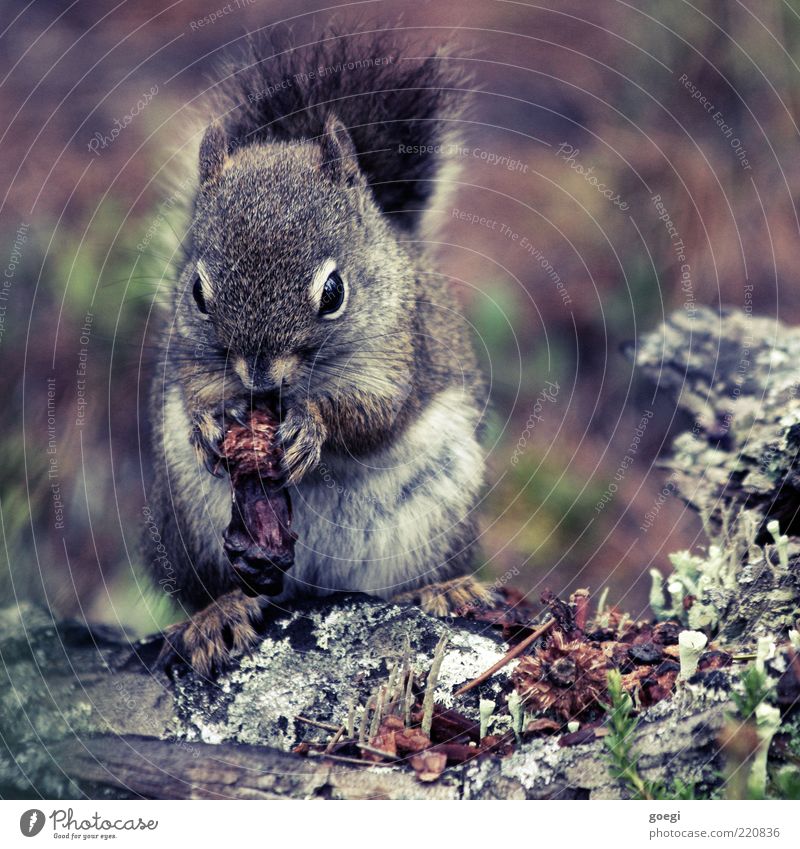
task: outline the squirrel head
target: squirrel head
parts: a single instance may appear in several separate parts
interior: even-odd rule
[[[188,250],[177,293],[176,329],[183,356],[184,376],[210,401],[246,395],[278,397],[285,401],[322,392],[362,390],[388,398],[407,382],[413,357],[412,343],[417,279],[415,263],[380,210],[361,171],[348,130],[335,115],[329,115],[321,141],[258,143],[232,149],[224,129],[215,123],[205,132],[199,156],[200,185],[196,196]]]

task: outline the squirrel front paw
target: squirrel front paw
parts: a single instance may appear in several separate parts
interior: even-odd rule
[[[295,484],[319,463],[322,447],[327,437],[327,431],[318,406],[312,401],[306,401],[301,405],[288,411],[280,425],[280,435],[284,450],[283,461],[288,483]]]
[[[247,410],[244,402],[229,402],[222,411],[204,410],[197,410],[191,415],[192,429],[190,437],[199,465],[204,465],[209,472],[217,477],[221,475],[219,466],[221,457],[220,447],[226,428],[233,422],[244,423]]]
[[[496,606],[500,600],[498,594],[489,586],[469,576],[465,576],[423,586],[417,589],[394,595],[391,600],[396,602],[417,604],[425,613],[437,617],[466,616],[471,612]]]
[[[167,667],[182,663],[189,665],[198,673],[204,676],[223,670],[231,664],[232,652],[242,652],[256,644],[259,638],[256,628],[262,621],[262,609],[257,599],[249,598],[238,589],[222,596],[184,622],[169,627],[164,634],[164,642],[158,661],[160,666]]]

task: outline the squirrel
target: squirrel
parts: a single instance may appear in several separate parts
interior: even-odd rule
[[[171,578],[174,598],[193,616],[166,631],[166,647],[203,674],[225,667],[232,651],[255,645],[266,608],[299,598],[345,591],[416,603],[435,616],[490,602],[490,590],[473,578],[479,532],[475,515],[485,472],[480,437],[487,395],[464,318],[445,278],[433,268],[426,248],[426,222],[448,163],[447,150],[464,107],[465,80],[440,48],[421,58],[385,31],[344,36],[331,32],[302,47],[250,42],[244,62],[229,67],[217,94],[217,116],[203,132],[188,233],[160,339],[161,358],[151,391],[153,478],[148,507],[168,555],[151,561],[154,581]],[[248,597],[234,584],[221,535],[231,516],[231,491],[218,472],[219,446],[228,422],[241,421],[258,401],[280,409],[279,433],[298,540],[294,561],[277,596]]]

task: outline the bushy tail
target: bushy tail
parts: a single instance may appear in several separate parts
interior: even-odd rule
[[[228,66],[220,87],[219,118],[228,136],[230,149],[257,142],[312,140],[321,138],[327,116],[334,112],[348,128],[357,152],[359,164],[370,184],[380,207],[401,225],[413,227],[431,199],[449,146],[455,142],[468,86],[465,74],[442,48],[429,53],[408,46],[391,30],[350,34],[329,30],[312,42],[294,45],[287,35],[251,42],[245,60]]]

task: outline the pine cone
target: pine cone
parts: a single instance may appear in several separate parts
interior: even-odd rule
[[[258,474],[267,482],[280,486],[284,480],[281,465],[281,449],[278,438],[279,422],[271,413],[263,410],[252,410],[248,426],[235,424],[228,429],[223,440],[221,452],[235,487],[238,480],[247,475]]]
[[[555,631],[547,647],[530,656],[524,656],[511,677],[527,708],[540,712],[551,711],[566,721],[576,718],[591,705],[598,703],[605,693],[608,659],[601,650],[582,640],[567,641],[562,633]]]
[[[223,461],[230,475],[233,504],[231,521],[224,534],[224,546],[241,589],[250,596],[279,594],[283,588],[284,573],[293,565],[296,535],[291,530],[291,505],[282,470],[282,450],[278,436],[279,420],[266,410],[252,410],[248,425],[235,424],[227,430],[221,448]]]

